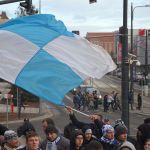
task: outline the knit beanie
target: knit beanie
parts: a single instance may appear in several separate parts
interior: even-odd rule
[[[115,136],[116,140],[121,134],[127,134],[127,130],[126,127],[119,125],[115,128]]]
[[[17,133],[15,131],[11,130],[7,130],[6,132],[5,130],[4,137],[6,142],[10,141],[11,140],[15,140],[19,137],[17,137]]]
[[[103,136],[104,136],[109,132],[115,131],[114,130],[114,128],[110,125],[103,125],[102,130]]]
[[[91,133],[92,135],[92,131],[91,128],[87,125],[86,125],[82,128],[82,132],[85,134],[86,133]]]
[[[136,150],[134,146],[131,142],[126,141],[126,142],[123,143],[118,150],[122,150],[122,148],[127,147],[125,148],[130,148],[132,150]]]
[[[115,119],[114,130],[118,125],[125,126],[124,121],[121,119],[117,119],[116,121]]]

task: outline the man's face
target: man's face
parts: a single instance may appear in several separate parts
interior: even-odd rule
[[[42,125],[43,131],[45,131],[48,126],[47,122],[45,121],[41,123],[43,124]]]
[[[92,135],[91,133],[85,133],[85,135],[84,135],[86,140],[89,141],[91,139]]]
[[[109,131],[107,132],[105,137],[110,140],[114,139],[114,131]]]
[[[32,137],[28,138],[27,143],[27,149],[30,150],[37,150],[39,146],[40,141],[39,143],[39,137],[37,136],[34,137]]]
[[[146,150],[150,150],[150,140],[146,142],[144,146],[144,149]]]
[[[81,147],[83,143],[83,136],[82,135],[78,135],[75,140],[75,143],[77,147]]]
[[[118,139],[123,142],[125,142],[127,139],[127,135],[128,134],[124,133],[120,135],[119,135]]]
[[[57,138],[57,134],[55,133],[48,133],[47,135],[47,139],[52,142]]]

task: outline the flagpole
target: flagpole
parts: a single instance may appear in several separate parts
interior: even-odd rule
[[[65,104],[65,108],[69,108],[70,107],[71,109],[72,110],[83,115],[87,117],[89,117],[91,116],[87,114],[75,109],[69,106],[66,106]]]

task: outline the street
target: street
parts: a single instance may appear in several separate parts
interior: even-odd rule
[[[63,132],[64,127],[69,123],[69,117],[64,107],[57,106],[52,104],[48,104],[50,105],[49,108],[50,109],[49,116],[47,113],[47,117],[52,115],[52,117],[57,127]],[[120,89],[116,87],[120,86],[119,85],[118,81],[111,80],[111,78],[109,81],[109,77],[105,77],[98,81],[94,81],[94,85],[95,84],[99,85],[102,95],[106,94],[103,92],[110,92],[115,89],[112,89],[113,86],[116,89]],[[144,122],[143,121],[143,120],[146,116],[143,114],[138,113],[135,109],[135,111],[130,111],[130,133],[131,135],[135,135],[137,130],[136,131],[137,126]],[[102,105],[99,105],[99,111],[96,111],[96,113],[99,113],[103,115],[105,119],[106,118],[109,118],[113,124],[116,119],[121,118],[121,112],[118,110],[114,112],[111,111],[106,113],[107,112],[103,112],[103,108]],[[37,130],[37,131],[42,138],[44,137],[44,134],[41,127],[41,123],[43,118],[41,116],[41,119],[33,120],[31,120],[31,121]],[[73,105],[72,102],[71,94],[70,94],[66,96],[64,100],[65,104],[71,106]],[[80,114],[75,113],[78,119],[81,121],[89,122],[90,121],[89,118],[86,117]],[[16,123],[9,124],[9,128],[16,130],[20,123]],[[92,111],[88,112],[86,112],[84,113],[90,114],[95,113]],[[105,84],[106,82],[107,80],[107,84]],[[150,108],[149,106],[148,109]]]

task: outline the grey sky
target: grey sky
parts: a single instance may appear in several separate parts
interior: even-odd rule
[[[51,14],[55,15],[56,19],[61,20],[62,20],[70,31],[73,30],[79,30],[82,36],[85,36],[87,32],[103,32],[119,30],[118,29],[121,25],[122,27],[123,18],[122,20],[123,12],[123,0],[97,0],[97,3],[89,4],[89,0],[41,0],[42,7],[41,11],[42,13]],[[134,28],[150,28],[150,7],[145,7],[141,8],[136,8],[134,11]],[[0,11],[6,11],[9,17],[15,17],[15,11],[20,3],[12,3],[14,4],[0,5]],[[150,2],[147,0],[132,0],[134,7],[136,6],[143,5],[150,5]],[[130,14],[131,0],[128,0],[128,28],[130,28]],[[39,6],[39,0],[32,0],[34,5],[38,8]]]

